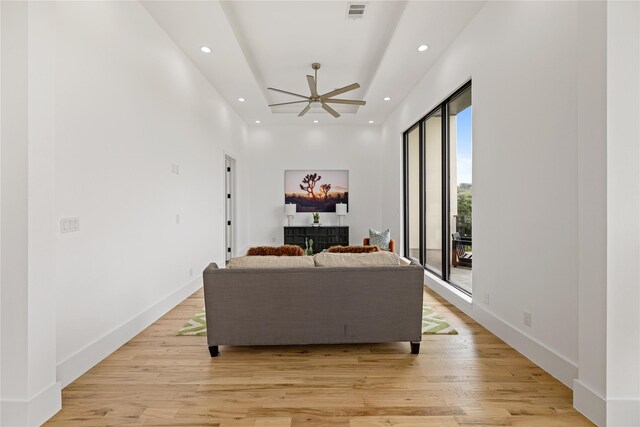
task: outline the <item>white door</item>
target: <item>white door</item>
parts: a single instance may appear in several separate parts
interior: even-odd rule
[[[234,248],[233,247],[233,238],[234,234],[233,231],[235,226],[233,218],[234,188],[233,189],[234,165],[234,160],[226,155],[225,158],[225,219],[224,217],[225,225],[225,258],[227,263],[232,256]]]

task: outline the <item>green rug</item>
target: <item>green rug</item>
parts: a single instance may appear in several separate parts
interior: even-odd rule
[[[454,328],[439,315],[430,307],[424,303],[423,307],[422,334],[438,334],[457,335],[458,333]]]
[[[459,333],[430,307],[425,304],[423,308],[422,334],[439,334],[456,335]],[[176,335],[181,336],[206,336],[206,318],[204,308],[197,313],[178,331]]]
[[[177,335],[180,336],[206,336],[206,322],[205,311],[206,310],[202,309],[195,314],[183,327],[178,330]]]

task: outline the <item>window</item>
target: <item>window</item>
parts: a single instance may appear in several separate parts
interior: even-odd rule
[[[472,138],[471,125],[472,121],[471,82],[469,82],[404,133],[405,240],[404,254],[419,259],[426,269],[468,294],[472,292]]]
[[[438,110],[424,121],[424,177],[425,211],[424,215],[425,221],[425,265],[432,271],[441,275],[442,271],[443,228],[442,203],[442,128],[442,113]]]
[[[448,280],[471,293],[472,281],[472,147],[471,120],[472,113],[471,98],[471,86],[461,92],[448,103],[449,133],[450,166],[448,175],[450,180],[449,219],[451,234],[451,256],[448,261],[449,269]]]
[[[407,198],[406,202],[407,210],[406,230],[408,247],[404,252],[411,257],[418,259],[422,262],[421,247],[421,209],[422,199],[420,195],[422,190],[420,183],[421,164],[420,159],[420,129],[417,125],[413,130],[408,131],[405,135],[406,141],[406,148],[409,160],[406,167],[407,181],[406,189]]]

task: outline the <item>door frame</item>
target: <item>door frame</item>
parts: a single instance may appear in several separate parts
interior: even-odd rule
[[[225,262],[236,255],[236,203],[236,171],[237,164],[236,159],[229,154],[225,152],[223,159],[223,213],[222,217],[223,223],[223,254]],[[229,235],[227,233],[228,221],[231,221]],[[229,166],[230,171],[226,171]],[[228,248],[231,248],[230,253]]]

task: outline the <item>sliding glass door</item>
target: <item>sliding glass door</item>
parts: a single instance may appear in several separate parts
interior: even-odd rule
[[[405,177],[405,255],[418,259],[426,269],[467,293],[471,295],[473,258],[472,247],[472,193],[471,82],[469,82],[404,133]]]
[[[424,191],[425,199],[424,225],[425,241],[425,260],[424,265],[435,273],[442,274],[442,252],[443,246],[442,231],[442,181],[442,113],[438,110],[424,121],[424,169],[425,187]]]
[[[406,198],[406,217],[405,221],[408,247],[405,252],[411,257],[420,260],[422,264],[422,226],[421,211],[422,199],[421,168],[420,127],[416,126],[405,134],[406,157],[405,164],[406,174],[405,178]]]
[[[449,180],[450,196],[449,200],[450,208],[449,219],[451,234],[451,256],[448,260],[449,275],[447,280],[471,294],[472,289],[472,192],[472,144],[471,121],[472,116],[471,95],[471,86],[455,95],[448,103],[447,109],[449,124],[449,154],[450,161]]]

